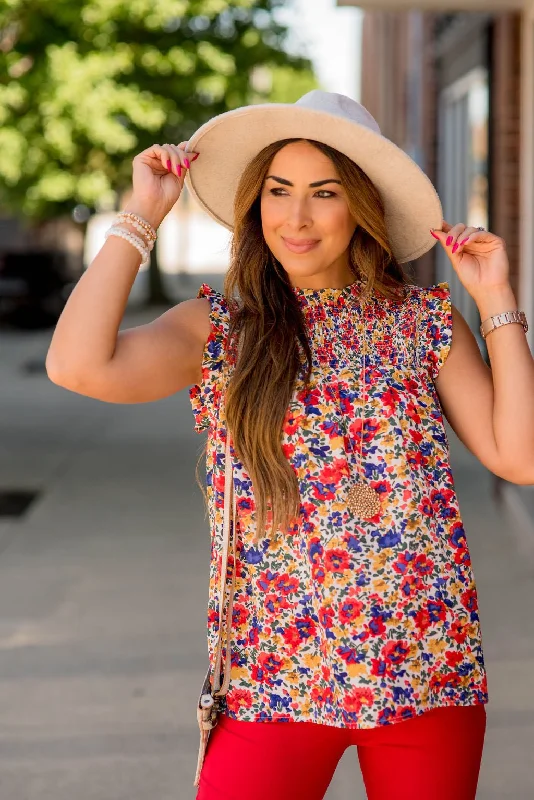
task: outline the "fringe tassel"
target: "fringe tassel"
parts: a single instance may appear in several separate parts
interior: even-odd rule
[[[194,782],[195,787],[199,787],[200,776],[204,761],[207,745],[211,730],[214,727],[211,715],[211,709],[205,709],[197,708],[197,717],[199,725],[200,735],[200,741],[197,764]]]

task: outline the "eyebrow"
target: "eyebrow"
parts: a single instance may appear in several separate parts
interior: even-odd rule
[[[341,181],[336,179],[327,179],[308,184],[311,189],[317,187],[330,183],[336,183],[342,185]],[[282,184],[289,186],[294,186],[294,184],[288,180],[283,178],[272,175],[268,175],[265,180],[271,178],[276,181]]]

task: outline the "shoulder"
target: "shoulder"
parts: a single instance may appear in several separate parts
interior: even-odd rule
[[[408,303],[414,306],[413,311],[422,322],[427,325],[441,319],[442,324],[452,323],[452,309],[450,285],[445,281],[441,281],[427,286],[423,286],[412,284],[407,287]]]
[[[414,317],[416,340],[420,362],[428,369],[431,378],[435,380],[448,357],[452,343],[453,317],[450,288],[448,282],[442,281],[427,286],[409,285],[409,311]]]
[[[201,304],[205,314],[212,317],[212,321],[222,320],[227,321],[236,306],[235,302],[231,301],[221,292],[215,289],[205,282],[199,287],[195,302]]]
[[[449,283],[446,281],[441,281],[427,286],[423,286],[416,284],[407,284],[408,299],[419,300],[424,307],[430,306],[435,307],[445,304],[450,303],[451,292]]]
[[[229,319],[229,304],[223,294],[205,283],[199,289],[196,297],[182,301],[168,312],[171,318],[179,328],[185,324],[195,337],[204,343],[218,334],[222,334],[227,327]]]
[[[165,317],[169,325],[179,331],[183,331],[185,327],[191,335],[197,340],[202,341],[206,341],[210,331],[210,309],[209,304],[206,300],[193,298],[181,301],[166,312]]]

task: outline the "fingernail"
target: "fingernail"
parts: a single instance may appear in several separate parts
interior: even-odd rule
[[[186,158],[184,158],[184,164],[187,169],[189,169],[190,165],[190,163],[188,159]]]
[[[178,176],[181,177],[181,173],[182,169],[180,163],[179,165],[178,163],[176,168]]]
[[[463,245],[469,240],[469,237],[468,237],[464,239],[460,244]]]
[[[449,236],[446,241],[446,246],[450,246],[453,240],[453,237],[451,236]]]
[[[431,230],[430,232],[431,234],[434,238],[439,240],[439,236],[436,234]]]
[[[190,160],[194,161],[199,157],[199,153],[196,153],[192,159]]]
[[[167,162],[167,169],[170,170],[171,170],[172,166],[171,164],[171,160],[169,159]]]
[[[452,252],[455,253],[458,248],[458,243],[455,243],[452,249]]]

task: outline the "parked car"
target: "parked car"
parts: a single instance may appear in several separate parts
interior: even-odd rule
[[[7,252],[0,256],[0,324],[18,328],[29,329],[49,328],[55,325],[75,284],[67,269],[65,253],[58,251],[33,250],[21,252]]]

